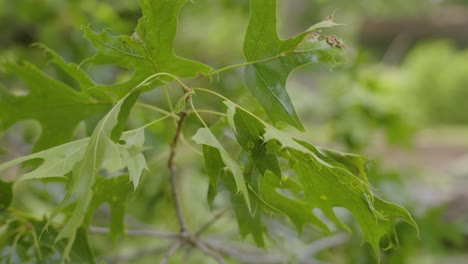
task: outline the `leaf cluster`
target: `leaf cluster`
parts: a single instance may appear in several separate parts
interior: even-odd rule
[[[181,229],[178,242],[168,251],[167,258],[183,243],[190,243],[222,263],[222,258],[186,229],[177,191],[174,157],[178,153],[177,144],[182,137],[182,124],[186,115],[193,115],[200,121],[196,131],[191,131],[193,141],[201,147],[209,180],[208,203],[212,204],[220,190],[227,190],[242,236],[251,235],[259,247],[265,246],[265,235],[272,231],[267,229],[263,219],[265,215],[284,216],[301,232],[306,224],[311,224],[326,232],[331,232],[331,225],[347,228],[334,213],[334,207],[343,207],[350,211],[363,231],[364,239],[378,255],[382,238],[386,238],[389,247],[396,246],[395,223],[399,218],[416,227],[415,222],[404,208],[381,199],[374,194],[366,176],[367,161],[364,157],[317,147],[277,128],[277,123],[286,123],[302,131],[304,127],[287,92],[286,85],[289,74],[297,68],[308,63],[321,63],[333,68],[343,63],[343,43],[335,36],[325,35],[318,30],[336,26],[331,17],[284,41],[278,38],[276,20],[276,0],[251,0],[250,15],[243,48],[245,62],[217,70],[203,63],[179,57],[173,51],[179,13],[185,4],[186,0],[140,0],[142,15],[133,34],[114,36],[107,30],[96,32],[88,26],[83,26],[84,36],[97,50],[96,54],[79,65],[67,62],[55,52],[41,45],[50,57],[50,61],[78,83],[78,89],[52,77],[31,63],[16,64],[8,63],[4,65],[6,72],[24,80],[31,92],[23,96],[14,95],[5,88],[0,88],[0,129],[4,130],[22,120],[33,119],[39,122],[43,131],[32,154],[1,164],[0,171],[28,161],[41,160],[32,170],[14,179],[16,185],[26,180],[43,180],[60,178],[66,182],[66,194],[46,220],[27,218],[34,231],[17,229],[9,223],[7,230],[12,230],[7,239],[13,244],[3,252],[12,261],[16,261],[18,253],[29,247],[28,258],[44,261],[49,257],[42,248],[44,243],[59,251],[61,262],[75,261],[74,257],[84,246],[87,251],[87,230],[91,225],[94,212],[102,203],[108,203],[111,209],[110,234],[115,237],[125,234],[125,210],[127,199],[138,188],[141,176],[148,168],[145,155],[145,128],[161,122],[176,124],[177,128],[172,142],[166,142],[171,148],[167,166],[171,172],[173,195]],[[244,67],[243,80],[246,87],[263,108],[269,120],[263,120],[239,104],[217,92],[215,83],[209,89],[193,87],[185,84],[200,75],[207,78],[235,67]],[[144,105],[160,113],[152,121],[139,128],[129,130],[127,123],[142,94],[155,89],[173,88],[179,85],[183,93],[174,107],[168,95],[168,111],[159,106]],[[201,93],[212,96],[226,105],[220,111],[204,110],[227,121],[226,129],[230,129],[234,135],[238,152],[232,151],[215,131],[216,123],[206,122],[200,114],[203,110],[196,108],[194,102]],[[96,84],[81,65],[112,65],[132,70],[134,74],[125,82],[109,85]],[[11,184],[2,182],[1,211],[8,218],[16,212],[9,202],[15,197]],[[74,130],[82,122],[93,129],[87,138],[71,141]],[[325,221],[314,213],[314,209],[320,209],[329,221]],[[35,244],[24,244],[22,240],[35,235]]]

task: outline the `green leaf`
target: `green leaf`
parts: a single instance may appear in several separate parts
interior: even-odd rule
[[[277,158],[275,154],[268,153],[268,152],[262,138],[264,131],[264,126],[255,118],[244,111],[237,111],[234,105],[230,102],[224,102],[228,107],[228,116],[233,120],[231,125],[235,133],[237,141],[243,148],[250,155],[259,171],[263,174],[268,170],[272,172],[280,178],[281,178],[281,172]]]
[[[118,142],[124,130],[131,110],[138,99],[140,94],[140,90],[135,92],[131,93],[124,101],[119,112],[118,117],[118,121],[114,128],[112,129],[111,134],[111,138],[114,142]]]
[[[33,65],[27,62],[22,66],[16,65],[12,63],[7,63],[3,65],[7,73],[13,74],[24,81],[27,85],[29,89],[29,94],[22,96],[16,96],[11,94],[4,89],[0,87],[0,125],[0,129],[6,129],[17,122],[24,120],[33,119],[40,122],[42,129],[41,135],[37,143],[34,148],[34,152],[65,143],[71,138],[74,131],[79,122],[86,120],[94,116],[103,114],[110,104],[98,101],[84,92],[79,92],[65,84],[50,77]],[[57,65],[66,67],[55,53],[53,62],[61,61]]]
[[[144,142],[145,138],[144,129],[138,129],[140,130],[125,132],[120,139],[126,143],[119,146],[120,152],[124,167],[127,167],[130,179],[135,189],[138,187],[140,178],[144,171],[149,171],[144,155],[142,154]],[[109,170],[114,171],[121,169],[122,168],[109,168]]]
[[[210,178],[210,182],[208,190],[207,198],[209,205],[211,205],[218,192],[218,186],[219,176],[225,166],[223,161],[219,150],[215,148],[208,145],[203,145],[203,155],[205,160],[205,164],[206,172],[209,178]]]
[[[76,80],[81,90],[84,91],[95,85],[89,76],[75,63],[67,62],[57,53],[46,46],[41,44],[37,44],[35,45],[43,49],[47,52],[47,54],[51,56],[50,62],[56,65],[62,70],[75,80]]]
[[[115,177],[111,178],[99,177],[96,179],[96,183],[93,188],[94,195],[87,213],[86,222],[89,223],[92,219],[93,214],[101,205],[105,203],[109,204],[111,213],[110,216],[110,231],[109,235],[115,239],[124,234],[124,220],[128,197],[133,193],[133,188],[129,181],[128,174],[123,176]]]
[[[0,259],[6,263],[27,263],[54,264],[59,263],[64,254],[64,250],[67,245],[66,241],[55,242],[55,238],[58,233],[55,227],[50,226],[46,232],[42,233],[42,236],[38,239],[39,234],[46,224],[46,220],[39,221],[31,219],[20,221],[11,221],[7,228],[7,234],[0,242]],[[80,228],[77,233],[77,238],[70,251],[70,263],[96,263],[94,255],[90,247],[86,229]],[[19,240],[14,243],[16,236]]]
[[[249,211],[251,211],[250,201],[247,189],[247,186],[243,177],[242,171],[236,161],[232,159],[226,150],[221,145],[216,138],[208,128],[200,128],[197,132],[192,139],[198,144],[211,147],[216,149],[219,153],[221,159],[217,158],[215,160],[211,160],[207,159],[217,154],[215,152],[213,155],[213,150],[208,148],[210,156],[206,157],[205,155],[205,162],[208,166],[207,167],[207,171],[212,179],[216,177],[216,169],[221,168],[227,168],[231,173],[234,178],[235,184],[236,182],[237,193],[241,193],[244,197]],[[214,163],[216,160],[218,163]],[[221,161],[222,159],[222,163],[219,163]]]
[[[135,80],[141,81],[150,75],[160,72],[166,72],[181,77],[191,77],[201,74],[207,74],[212,70],[209,66],[199,62],[193,61],[176,56],[173,52],[173,45],[177,29],[178,15],[180,11],[185,4],[186,0],[140,0],[143,16],[139,19],[136,31],[132,36],[112,36],[107,30],[97,33],[92,30],[87,26],[83,26],[84,36],[87,39],[97,48],[98,53],[87,61],[95,65],[107,64],[119,66],[130,69],[135,69],[135,76],[129,81],[134,82]],[[108,87],[102,86],[95,88],[107,91],[113,89],[113,86]],[[116,91],[125,94],[128,90],[124,90]],[[129,90],[133,86],[128,86]]]
[[[288,216],[300,231],[303,223],[310,222],[325,230],[329,229],[312,213],[312,209],[318,208],[334,223],[345,228],[333,211],[333,207],[342,207],[348,209],[359,223],[364,235],[364,240],[370,244],[377,255],[380,248],[379,244],[382,238],[388,238],[389,247],[396,246],[398,242],[395,232],[395,224],[398,219],[402,219],[417,229],[417,225],[407,211],[399,206],[385,201],[374,195],[367,179],[366,170],[366,158],[357,155],[338,152],[316,147],[306,142],[298,140],[266,123],[255,118],[251,118],[248,122],[250,129],[243,128],[247,122],[236,122],[235,120],[249,114],[229,103],[225,103],[229,106],[228,114],[234,120],[235,130],[239,138],[246,138],[257,135],[254,139],[263,141],[263,144],[279,144],[280,148],[270,148],[289,161],[288,166],[294,170],[297,183],[292,179],[287,179],[291,182],[287,185],[283,179],[279,180],[270,173],[265,173],[260,182],[259,196],[265,203]],[[255,155],[251,155],[254,164],[260,163]],[[251,131],[264,131],[263,136],[259,133]],[[306,212],[302,215],[299,210]]]
[[[235,182],[232,177],[222,172],[220,179],[224,187],[229,191],[231,204],[235,213],[240,233],[244,238],[249,234],[251,234],[257,246],[261,247],[265,247],[263,235],[267,233],[266,227],[262,220],[263,207],[254,199],[251,200],[252,210],[250,210],[246,203],[245,199],[236,194],[236,187]],[[258,180],[259,174],[255,172],[251,163],[245,166],[244,176],[249,185],[252,190],[258,190]]]
[[[0,165],[0,172],[10,167],[32,160],[38,159],[43,162],[33,170],[20,176],[16,181],[17,183],[29,179],[35,179],[59,177],[64,177],[75,167],[77,163],[83,160],[90,143],[90,137],[74,141],[64,144],[10,161]],[[108,146],[113,146],[107,151],[106,158],[101,167],[111,172],[117,171],[126,167],[128,168],[131,181],[134,183],[135,189],[138,185],[139,179],[144,170],[148,170],[145,158],[142,153],[144,141],[144,133],[143,129],[130,131],[123,133],[119,130],[116,131],[117,125],[111,131],[111,135],[120,140],[115,141],[111,138],[106,138]],[[122,106],[122,111],[127,108],[131,108],[135,101],[134,95],[138,95],[138,91],[129,97],[121,100]],[[128,115],[122,115],[120,111],[117,115],[117,124],[125,123],[126,119]]]
[[[274,123],[281,121],[285,122],[301,130],[305,130],[296,112],[285,87],[288,76],[293,70],[302,65],[312,62],[318,62],[318,56],[322,57],[326,54],[339,51],[339,49],[330,45],[326,42],[321,42],[322,45],[315,45],[315,47],[299,48],[301,44],[308,41],[306,36],[307,31],[286,40],[280,40],[277,33],[276,22],[276,0],[251,0],[250,18],[244,42],[244,55],[247,61],[253,63],[246,67],[245,74],[246,85],[254,96],[260,103],[263,107],[268,115]],[[325,61],[331,64],[334,60]]]
[[[12,190],[13,183],[11,182],[6,182],[0,179],[0,211],[4,210],[4,209],[8,208],[12,201],[13,197],[13,188]]]
[[[307,29],[307,33],[308,32],[316,31],[323,28],[332,28],[332,27],[341,25],[342,24],[338,24],[333,21],[333,15],[329,16],[331,17],[325,19],[322,21],[311,26]]]
[[[96,176],[102,168],[120,168],[124,166],[119,150],[119,146],[112,140],[111,135],[114,128],[122,121],[119,117],[121,117],[120,112],[123,106],[129,101],[135,102],[131,93],[118,102],[104,118],[99,122],[91,136],[83,158],[73,167],[70,182],[70,187],[66,197],[51,218],[55,216],[57,212],[61,211],[64,205],[73,195],[77,202],[72,213],[59,233],[56,239],[58,241],[64,238],[68,239],[68,245],[65,250],[65,256],[67,256],[73,242],[75,240],[76,232],[83,223],[84,219],[94,193],[92,189],[96,180]],[[120,138],[120,135],[113,135]]]
[[[83,157],[89,142],[89,138],[74,141],[45,150],[26,156],[24,156],[0,165],[0,172],[8,168],[30,160],[39,159],[43,161],[39,166],[32,171],[24,174],[18,179],[16,179],[16,183],[25,180],[37,178],[64,177]]]
[[[74,242],[77,230],[82,225],[90,203],[94,194],[93,189],[97,175],[102,168],[112,172],[128,167],[131,179],[136,186],[143,171],[147,168],[145,160],[141,153],[144,137],[142,130],[129,131],[123,135],[119,124],[124,123],[129,114],[121,114],[121,110],[127,112],[133,105],[139,92],[137,91],[121,99],[97,125],[91,137],[62,145],[8,162],[0,166],[0,171],[12,166],[31,159],[41,159],[45,161],[34,170],[22,176],[19,181],[34,178],[63,177],[71,171],[70,185],[66,196],[51,217],[51,220],[65,207],[66,203],[71,201],[72,196],[76,203],[72,213],[56,238],[57,242],[64,238],[69,240],[63,256],[68,255]],[[120,140],[116,143],[112,137]],[[120,144],[121,140],[125,141],[124,145]]]
[[[287,217],[292,221],[299,232],[301,232],[305,223],[310,223],[329,233],[331,231],[326,224],[316,216],[313,212],[314,207],[302,200],[299,194],[303,190],[301,185],[299,191],[291,188],[288,183],[295,180],[291,179],[286,179],[281,181],[271,173],[267,173],[260,179],[260,196],[268,205]],[[295,197],[291,196],[296,193]]]

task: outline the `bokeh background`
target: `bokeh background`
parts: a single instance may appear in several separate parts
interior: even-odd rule
[[[403,224],[397,226],[401,247],[383,252],[381,263],[466,263],[468,252],[468,2],[464,0],[371,0],[278,0],[278,17],[279,34],[284,39],[333,14],[336,22],[344,25],[326,31],[340,37],[346,43],[347,63],[341,67],[331,69],[312,63],[294,72],[288,82],[288,90],[307,129],[306,138],[315,144],[366,155],[374,160],[369,168],[369,178],[378,194],[389,200],[405,206],[413,215],[420,228],[419,239],[410,226]],[[48,65],[42,50],[30,46],[34,43],[42,43],[55,50],[67,60],[79,62],[94,54],[94,49],[82,36],[80,25],[90,25],[95,31],[111,27],[113,34],[131,34],[141,13],[137,1],[113,0],[24,0],[18,1],[0,0],[0,60],[20,61],[29,60],[65,82],[70,82],[64,73]],[[242,45],[249,14],[249,0],[193,0],[181,12],[175,47],[176,54],[205,62],[216,69],[243,61]],[[249,261],[262,260],[261,256],[281,252],[293,263],[298,256],[306,256],[310,263],[375,263],[376,259],[368,246],[362,246],[360,231],[349,221],[355,233],[340,232],[328,237],[313,231],[303,233],[300,240],[292,229],[272,219],[268,224],[279,232],[270,238],[272,246],[279,248],[266,253],[245,248],[252,257]],[[176,223],[170,221],[172,213],[164,154],[174,131],[161,125],[152,127],[147,133],[147,144],[155,149],[147,152],[150,168],[156,175],[144,175],[141,186],[130,200],[128,226],[150,225],[165,229],[176,229]],[[90,237],[98,258],[113,263],[153,263],[156,252],[150,252],[159,242],[130,237],[115,244],[100,235]],[[185,198],[199,204],[186,209],[194,226],[209,219],[209,209],[204,203],[207,181],[200,166],[203,161],[189,152],[180,154],[187,163],[184,172],[191,175],[183,185]],[[49,212],[64,193],[61,184],[36,182],[16,187],[15,205],[37,214]],[[5,161],[30,153],[41,129],[35,121],[26,121],[0,131],[0,161]],[[217,86],[221,92],[252,108],[257,107],[237,78],[243,69],[225,72]],[[110,83],[126,79],[130,73],[123,69],[100,66],[88,70],[98,83]],[[226,235],[239,242],[244,241],[238,235],[235,222],[231,219],[223,219],[211,229],[213,236]],[[19,79],[1,73],[0,86],[15,94],[27,94],[27,88]],[[158,91],[143,95],[146,102],[165,105],[165,96]],[[134,111],[130,126],[150,121],[151,117],[143,111]],[[109,210],[102,207],[95,218],[96,224],[105,223]],[[8,172],[13,178],[21,169],[17,168]],[[77,130],[77,137],[85,135],[87,130]],[[199,255],[194,261],[210,262]],[[272,264],[284,260],[272,259]],[[192,135],[186,134],[187,141]]]

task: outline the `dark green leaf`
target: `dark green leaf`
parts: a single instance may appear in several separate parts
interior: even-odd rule
[[[240,196],[236,194],[236,186],[233,178],[225,173],[222,173],[220,179],[223,183],[223,185],[230,193],[230,198],[236,217],[240,233],[244,238],[249,234],[251,234],[257,246],[261,247],[265,247],[265,244],[263,236],[264,232],[266,235],[266,227],[262,222],[263,207],[253,199],[251,202],[253,211],[249,210],[245,200]],[[253,181],[258,181],[259,173],[254,174],[255,172],[251,165],[250,168],[245,170],[244,175],[247,181],[251,182],[250,186],[252,186]],[[258,189],[258,186],[254,186],[250,188]]]
[[[9,207],[10,203],[12,202],[13,196],[13,192],[12,188],[13,186],[13,182],[6,182],[0,179],[0,211],[1,211]]]
[[[228,116],[233,116],[233,127],[238,142],[251,157],[254,161],[255,165],[263,175],[267,170],[271,171],[281,179],[281,172],[277,158],[275,154],[268,153],[262,138],[264,131],[264,127],[262,123],[244,111],[236,108],[234,105],[227,102],[229,111],[236,111],[232,113],[228,113]]]
[[[220,173],[222,173],[222,169],[224,168],[224,164],[221,157],[219,150],[213,147],[207,145],[203,145],[203,155],[205,160],[205,164],[206,172],[209,178],[210,178],[210,182],[208,192],[207,199],[210,205],[211,205],[214,199],[218,192],[218,182]]]
[[[124,220],[128,196],[133,193],[133,187],[129,180],[128,174],[124,176],[110,178],[100,177],[96,178],[96,183],[93,187],[94,195],[87,213],[87,223],[90,223],[95,210],[100,206],[105,203],[109,204],[111,212],[110,219],[110,234],[114,239],[124,234]]]
[[[0,263],[26,263],[49,264],[59,264],[64,257],[65,248],[68,246],[66,241],[55,242],[55,238],[58,233],[55,227],[49,226],[46,232],[43,232],[39,240],[39,235],[46,224],[46,220],[41,221],[31,220],[24,221],[13,221],[8,226],[7,236],[0,241]],[[96,263],[93,252],[90,247],[86,229],[80,228],[77,232],[76,240],[71,248],[69,256],[71,263]],[[14,243],[16,236],[18,241]],[[1,244],[6,242],[6,245]]]
[[[118,122],[116,126],[112,129],[111,134],[111,138],[114,142],[118,142],[125,128],[125,126],[131,110],[138,99],[140,94],[140,91],[137,91],[133,92],[127,97],[123,103],[118,115]]]
[[[321,41],[319,45],[314,41],[309,44],[306,31],[287,40],[280,40],[277,33],[276,20],[276,0],[251,0],[250,19],[244,43],[244,55],[248,62],[253,62],[246,69],[245,74],[246,84],[254,96],[261,104],[273,122],[283,121],[301,130],[304,130],[302,123],[296,113],[290,98],[286,91],[286,81],[290,73],[298,67],[307,63],[320,61],[325,62],[329,65],[338,63],[334,56],[340,52],[338,48],[333,47],[325,41]],[[322,27],[326,25],[318,25],[318,27]]]
[[[4,66],[7,72],[13,74],[24,81],[28,85],[29,93],[24,96],[16,96],[9,93],[4,89],[0,88],[0,124],[0,129],[5,129],[19,121],[30,119],[36,120],[40,122],[42,129],[41,135],[34,149],[36,151],[41,150],[67,142],[71,137],[78,123],[91,117],[97,115],[102,115],[110,105],[106,103],[99,103],[84,92],[78,92],[67,85],[48,76],[33,65],[29,63],[20,66],[7,62]],[[54,62],[59,60],[58,57],[54,57]]]

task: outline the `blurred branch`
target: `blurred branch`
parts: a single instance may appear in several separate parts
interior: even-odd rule
[[[175,135],[171,144],[171,148],[170,155],[168,161],[168,167],[170,171],[170,179],[172,195],[174,200],[177,216],[180,226],[181,233],[187,232],[187,226],[185,220],[183,216],[182,209],[180,203],[180,199],[178,190],[177,185],[177,173],[175,163],[175,158],[177,145],[182,131],[182,126],[186,116],[187,116],[187,112],[185,110],[180,113],[180,118],[177,124],[177,130]]]
[[[160,262],[160,264],[166,264],[170,257],[172,257],[176,252],[182,245],[182,241],[178,240],[171,246],[164,256],[164,257]]]
[[[158,255],[163,253],[167,251],[168,250],[168,246],[162,246],[160,247],[138,250],[128,255],[119,255],[110,257],[107,261],[110,264],[127,263],[135,261],[145,256]]]
[[[232,209],[229,207],[214,215],[212,219],[204,225],[197,231],[195,235],[198,236],[201,234],[205,231],[217,221],[225,214]]]
[[[165,238],[171,239],[175,239],[179,237],[179,235],[175,233],[165,232],[161,231],[142,229],[144,230],[128,230],[124,233],[128,236],[147,236]],[[105,227],[96,227],[92,226],[88,229],[91,233],[98,234],[106,234],[110,233],[110,229]]]

